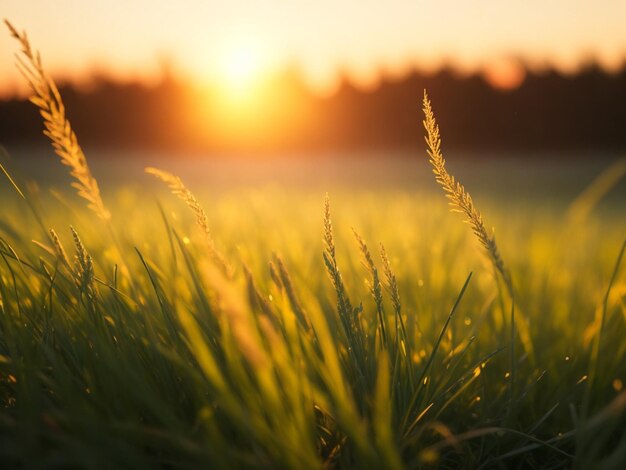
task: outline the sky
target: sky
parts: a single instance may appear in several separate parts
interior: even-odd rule
[[[367,87],[376,85],[381,69],[388,76],[400,76],[415,67],[431,71],[447,63],[461,71],[470,72],[485,69],[494,82],[503,81],[503,85],[519,83],[518,58],[538,69],[550,65],[569,73],[592,58],[608,69],[620,68],[626,53],[626,0],[473,0],[469,1],[433,0],[317,0],[311,1],[279,0],[218,1],[208,0],[0,0],[0,14],[11,21],[18,29],[27,31],[34,47],[40,50],[46,67],[54,76],[79,81],[97,71],[122,79],[158,80],[164,59],[169,60],[181,76],[200,82],[220,81],[243,86],[245,81],[287,64],[297,65],[310,85],[322,93],[332,91],[341,73],[347,75],[359,86]],[[0,35],[0,96],[14,93],[22,81],[15,69],[13,54],[17,47],[6,32]]]

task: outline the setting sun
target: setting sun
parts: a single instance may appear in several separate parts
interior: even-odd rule
[[[224,45],[219,53],[216,72],[222,89],[228,93],[230,97],[240,99],[249,96],[253,88],[260,80],[264,67],[264,55],[261,46],[251,38],[242,37],[235,40]]]

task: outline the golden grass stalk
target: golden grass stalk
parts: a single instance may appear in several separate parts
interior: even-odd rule
[[[67,254],[60,239],[54,229],[50,228],[49,233],[54,247],[54,251],[58,259],[66,266],[71,269],[71,265]]]
[[[395,322],[396,337],[402,336],[402,340],[404,341],[405,349],[404,353],[406,356],[406,350],[409,346],[407,333],[402,316],[401,304],[398,285],[395,273],[393,271],[387,254],[384,245],[380,242],[380,254],[383,265],[383,269],[385,276],[385,287],[391,299],[392,305],[394,310]]]
[[[516,362],[515,347],[516,325],[514,292],[511,278],[500,255],[493,233],[488,233],[486,229],[480,213],[475,206],[471,197],[462,184],[449,174],[445,166],[445,160],[441,151],[441,139],[438,126],[433,113],[431,103],[425,90],[422,104],[425,117],[423,123],[426,133],[427,150],[436,180],[443,189],[454,210],[463,213],[474,234],[485,250],[495,269],[501,276],[511,299],[511,313],[510,330],[511,352],[510,360],[511,374],[509,382],[509,403],[508,418],[513,407],[515,394],[514,390],[516,377]],[[534,355],[529,326],[524,316],[519,316],[520,336],[523,344],[532,361]]]
[[[346,292],[341,274],[339,270],[336,258],[336,251],[334,241],[329,198],[327,193],[324,203],[324,239],[326,247],[323,254],[324,261],[329,275],[337,294],[337,306],[340,315],[345,322],[345,328],[350,332],[355,330],[355,326],[353,320],[353,309]]]
[[[82,242],[78,234],[74,228],[70,226],[76,251],[74,263],[75,275],[75,280],[78,288],[87,294],[88,298],[92,299],[94,295],[94,288],[93,283],[95,275],[92,257],[87,251]]]
[[[377,269],[374,263],[373,259],[365,241],[354,228],[353,233],[358,244],[363,258],[363,264],[372,277],[371,281],[366,281],[372,295],[375,301],[381,336],[383,344],[387,345],[387,331],[383,303],[382,288]]]
[[[327,272],[335,289],[337,300],[337,308],[341,322],[348,340],[355,353],[356,360],[356,364],[359,369],[358,373],[363,377],[365,368],[363,362],[365,357],[364,334],[359,316],[362,307],[354,309],[350,301],[337,263],[336,254],[331,217],[330,202],[328,194],[326,194],[324,205],[324,233],[325,249],[323,253],[323,257]]]
[[[386,280],[386,287],[391,298],[395,313],[401,320],[401,305],[396,276],[391,267],[384,245],[380,242],[380,254],[383,265],[383,268]]]
[[[145,172],[154,176],[167,184],[173,194],[186,203],[186,204],[192,211],[196,218],[196,223],[205,236],[211,258],[226,277],[231,278],[233,274],[231,267],[225,259],[221,252],[217,249],[209,227],[208,218],[206,213],[198,201],[188,188],[184,184],[180,178],[168,172],[152,167],[146,167]]]
[[[66,116],[65,109],[57,87],[51,77],[44,70],[41,59],[40,54],[32,49],[26,33],[17,31],[8,20],[4,20],[11,34],[21,44],[21,51],[16,56],[18,68],[28,82],[32,92],[30,100],[37,107],[44,120],[45,129],[44,133],[51,141],[54,148],[62,163],[70,168],[70,174],[76,180],[71,184],[77,191],[79,196],[85,199],[88,203],[88,207],[96,213],[102,220],[108,220],[110,215],[101,198],[99,187],[89,168],[84,154],[69,121]]]
[[[494,234],[487,232],[481,214],[475,206],[471,197],[462,184],[449,174],[445,166],[445,160],[441,151],[441,141],[439,129],[433,113],[431,103],[425,90],[424,92],[423,103],[423,110],[425,117],[423,124],[427,134],[425,138],[428,148],[427,150],[437,183],[442,187],[455,211],[465,214],[465,220],[470,226],[474,234],[485,250],[494,267],[501,275],[510,294],[512,294],[512,285],[510,276],[499,253]]]

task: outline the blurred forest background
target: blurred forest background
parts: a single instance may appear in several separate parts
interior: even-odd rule
[[[288,67],[264,80],[252,99],[243,106],[224,105],[219,87],[197,87],[183,81],[164,63],[160,81],[157,85],[115,80],[103,74],[94,76],[88,87],[63,83],[61,90],[71,120],[83,145],[112,149],[157,150],[208,154],[267,153],[277,154],[338,151],[355,152],[421,148],[423,140],[420,104],[423,89],[428,89],[436,109],[447,148],[475,152],[503,152],[541,158],[571,155],[618,154],[626,149],[626,67],[610,72],[591,62],[574,74],[565,74],[554,69],[532,71],[523,66],[515,72],[521,77],[513,87],[499,87],[482,74],[460,74],[450,66],[431,73],[414,70],[401,77],[381,75],[378,86],[368,89],[354,85],[346,75],[335,93],[322,96],[309,89],[297,67]],[[0,140],[9,150],[13,146],[45,144],[37,111],[25,98],[5,97],[0,103]]]

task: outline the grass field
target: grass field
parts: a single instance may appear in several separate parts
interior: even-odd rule
[[[432,180],[427,186],[395,185],[380,172],[380,183],[370,187],[333,181],[326,200],[324,179],[303,188],[290,185],[207,188],[199,177],[187,186],[173,175],[151,171],[170,188],[148,175],[133,186],[117,182],[114,171],[100,188],[72,132],[54,88],[32,56],[37,98],[49,135],[72,175],[51,189],[47,178],[34,185],[5,158],[0,226],[0,459],[5,467],[50,468],[269,468],[621,468],[626,460],[626,281],[621,263],[626,229],[622,197],[600,198],[621,170],[618,162],[588,187],[563,177],[573,170],[565,163],[542,175],[543,190],[515,185],[516,176],[484,171],[499,180],[494,183],[476,170],[466,189],[455,184],[442,165],[431,126],[431,158],[441,184],[464,214],[450,214],[443,193]],[[119,161],[113,166],[124,181],[125,169]],[[66,189],[71,181],[79,195]],[[347,167],[360,172],[358,161]],[[497,246],[490,227],[497,228]]]
[[[103,188],[112,221],[100,221],[70,191],[40,188],[14,178],[25,200],[3,179],[0,348],[2,460],[11,464],[104,467],[235,465],[242,466],[441,467],[518,466],[587,468],[591,463],[617,468],[626,456],[624,421],[626,286],[623,273],[617,275],[606,298],[626,227],[623,207],[616,201],[600,205],[583,220],[569,217],[564,201],[530,199],[477,192],[486,219],[497,229],[498,243],[514,283],[517,320],[514,387],[511,383],[510,298],[460,215],[450,213],[438,188],[346,187],[334,182],[330,199],[337,267],[341,274],[343,293],[357,313],[343,312],[324,262],[324,192],[317,186],[301,189],[274,185],[207,190],[196,180],[193,188],[206,210],[215,244],[235,271],[230,281],[212,267],[205,235],[196,225],[192,211],[145,175],[145,189],[108,183]],[[69,226],[74,227],[93,262],[93,276],[73,260],[75,249]],[[395,308],[378,243],[383,242],[397,283],[400,306]],[[351,229],[357,230],[370,250],[380,285],[372,294],[372,275]],[[56,230],[70,261],[66,266],[47,229]],[[452,310],[470,273],[470,280],[456,308]]]

